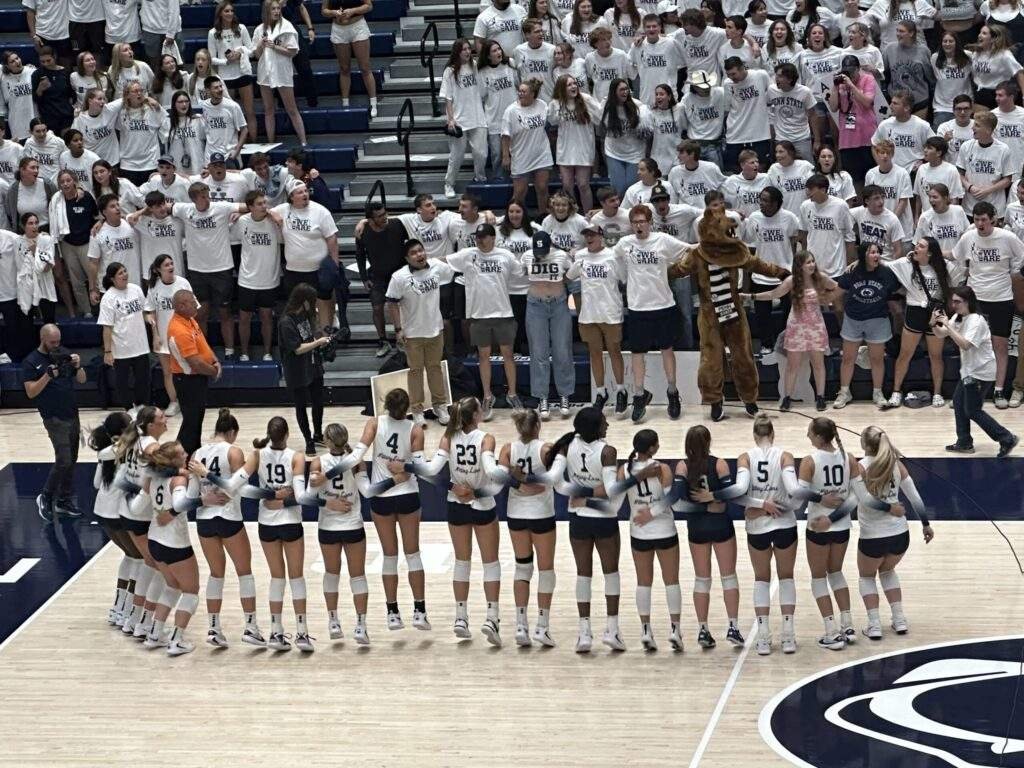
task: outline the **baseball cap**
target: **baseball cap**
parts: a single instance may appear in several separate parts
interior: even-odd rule
[[[482,223],[475,229],[475,235],[477,238],[484,237],[494,237],[496,233],[494,226],[488,223]]]
[[[207,165],[218,164],[225,164],[226,160],[224,154],[217,152],[211,153],[211,154]]]
[[[599,236],[603,236],[604,232],[603,228],[599,225],[590,223],[581,230],[581,234],[584,235],[591,234]]]
[[[679,4],[673,0],[661,0],[656,7],[656,11],[658,15],[669,13],[679,13]]]
[[[545,256],[550,252],[551,246],[551,239],[549,234],[544,231],[538,231],[533,235],[532,242],[532,250],[535,255]]]
[[[670,200],[671,196],[665,187],[661,184],[657,184],[652,189],[650,199],[652,202],[660,199],[666,200]]]
[[[710,88],[716,86],[718,79],[716,73],[697,70],[689,75],[688,81],[691,86],[702,88]]]
[[[158,165],[168,165],[176,167],[176,161],[170,154],[166,154],[159,157],[158,161]]]

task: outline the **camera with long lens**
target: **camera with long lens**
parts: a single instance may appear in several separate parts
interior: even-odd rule
[[[324,336],[328,339],[328,343],[320,348],[320,353],[324,362],[333,362],[336,358],[338,349],[346,343],[347,337],[343,329],[332,327],[326,327],[324,330]]]

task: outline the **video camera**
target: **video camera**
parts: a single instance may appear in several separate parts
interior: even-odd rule
[[[51,370],[56,370],[53,374],[53,378],[64,377],[73,378],[76,374],[78,369],[72,358],[72,354],[65,348],[61,347],[49,353],[50,365]]]

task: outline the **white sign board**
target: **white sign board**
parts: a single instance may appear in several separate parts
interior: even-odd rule
[[[408,368],[375,376],[370,378],[373,410],[375,416],[385,413],[383,406],[385,396],[391,390],[397,388],[408,390]],[[442,374],[445,388],[444,397],[446,405],[451,405],[452,401],[447,361],[441,360]],[[425,369],[423,374],[424,402],[425,409],[429,409],[432,397],[426,377]]]

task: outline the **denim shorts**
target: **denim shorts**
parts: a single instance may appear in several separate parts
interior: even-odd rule
[[[889,317],[864,320],[856,320],[845,314],[840,335],[844,341],[856,342],[861,341],[874,344],[884,343],[890,340],[892,336],[892,331]]]

